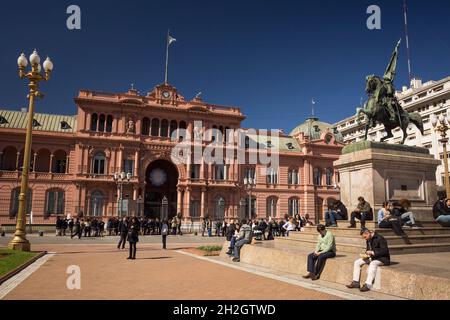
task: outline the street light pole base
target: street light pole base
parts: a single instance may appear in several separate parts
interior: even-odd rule
[[[20,251],[28,252],[31,250],[31,246],[29,241],[26,239],[22,238],[15,236],[12,241],[8,244],[8,248],[13,250]]]

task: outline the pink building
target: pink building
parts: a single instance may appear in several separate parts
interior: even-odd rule
[[[248,217],[250,197],[243,184],[245,177],[256,178],[256,184],[252,191],[251,212],[258,217],[281,217],[285,214],[307,213],[321,218],[328,201],[339,198],[338,175],[333,169],[333,161],[337,160],[343,147],[342,136],[330,125],[311,118],[287,135],[283,134],[275,141],[270,136],[259,131],[253,135],[249,132],[243,145],[237,142],[233,145],[248,157],[262,148],[279,154],[279,167],[266,171],[268,165],[243,163],[220,164],[208,163],[175,164],[171,157],[172,148],[185,138],[180,133],[175,139],[171,139],[178,129],[186,129],[189,135],[194,136],[213,128],[224,134],[229,129],[239,129],[245,117],[237,107],[225,107],[209,104],[197,97],[190,101],[185,100],[173,86],[162,84],[144,96],[132,89],[125,93],[113,94],[82,90],[76,99],[77,116],[35,114],[30,175],[28,212],[33,212],[33,223],[42,224],[53,223],[57,215],[77,215],[106,217],[128,215],[160,216],[161,210],[166,210],[170,217],[181,212],[186,223],[199,221],[200,217],[209,216],[216,219]],[[23,158],[27,112],[0,110],[0,224],[14,224],[18,208],[19,181]],[[116,172],[130,173],[123,180],[114,176]],[[200,150],[204,150],[208,142],[200,142]],[[201,121],[202,128],[195,127],[194,121]],[[219,142],[227,140],[225,135]]]

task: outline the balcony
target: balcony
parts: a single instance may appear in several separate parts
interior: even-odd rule
[[[60,173],[36,172],[30,172],[29,175],[29,179],[32,180],[42,180],[57,181],[72,180],[72,174]],[[11,179],[15,180],[20,179],[21,175],[22,175],[22,171],[0,171],[0,178],[7,179]]]

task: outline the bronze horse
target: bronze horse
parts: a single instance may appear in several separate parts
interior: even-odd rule
[[[423,135],[424,131],[423,122],[419,113],[409,113],[403,110],[403,109],[395,98],[392,99],[393,106],[396,111],[396,115],[395,120],[392,120],[388,110],[386,106],[376,101],[375,93],[380,91],[384,83],[382,79],[376,76],[368,76],[366,83],[366,91],[369,96],[369,100],[365,103],[364,108],[358,108],[356,116],[359,124],[359,117],[362,112],[365,116],[366,123],[365,128],[365,140],[367,140],[369,128],[373,128],[379,123],[383,124],[387,133],[388,134],[379,141],[382,142],[394,136],[391,131],[398,127],[402,128],[403,134],[403,139],[401,143],[402,145],[406,141],[407,135],[407,129],[411,122],[418,128]]]

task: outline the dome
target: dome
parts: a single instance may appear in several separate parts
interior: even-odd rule
[[[337,131],[337,128],[330,124],[321,121],[317,118],[309,118],[309,119],[292,130],[289,135],[294,136],[300,133],[304,133],[304,135],[309,137],[313,140],[320,139],[322,132],[330,130],[330,132],[334,132],[335,140],[341,142],[344,140],[342,134]]]

